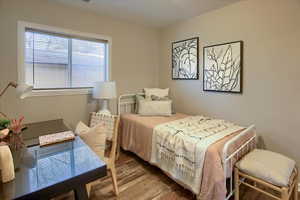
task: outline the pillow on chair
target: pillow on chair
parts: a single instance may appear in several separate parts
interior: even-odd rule
[[[88,132],[90,129],[90,127],[89,127],[81,121],[77,124],[75,131],[75,133],[79,135],[81,133]]]
[[[80,137],[96,154],[102,159],[104,159],[105,148],[106,140],[106,134],[104,130],[104,125],[101,123],[91,128],[86,125],[82,122],[80,121],[77,125],[75,131],[76,134],[80,136]]]

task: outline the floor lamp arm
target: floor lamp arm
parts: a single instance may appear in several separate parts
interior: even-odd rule
[[[3,96],[3,95],[10,86],[14,87],[15,89],[18,85],[17,84],[13,82],[9,82],[7,86],[1,91],[0,96],[0,97]]]
[[[6,87],[2,90],[0,94],[0,99],[11,85],[13,87],[15,88],[19,85],[18,84],[14,82],[9,82]],[[0,111],[0,116],[1,114],[4,118],[9,119],[6,114],[5,114],[1,112]]]

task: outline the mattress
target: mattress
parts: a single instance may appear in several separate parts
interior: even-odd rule
[[[151,157],[152,141],[153,128],[160,124],[187,117],[189,115],[178,113],[169,117],[155,116],[142,116],[135,114],[122,114],[121,117],[120,142],[123,149],[130,151],[136,154],[145,161],[150,162]],[[242,131],[237,131],[213,144],[207,150],[204,162],[203,170],[203,174],[202,181],[199,198],[207,199],[208,200],[212,199],[216,200],[221,199],[223,200],[226,195],[226,187],[224,183],[225,177],[222,164],[222,158],[223,148],[226,142],[233,137],[240,133]],[[237,141],[229,151],[231,153],[237,149],[251,137],[255,134],[253,133],[249,134]]]
[[[165,123],[179,119],[181,119],[189,115],[178,113],[168,117],[160,116],[142,116],[135,114],[121,114],[121,135],[120,133],[121,140],[121,145],[123,149],[134,152],[136,154],[144,160],[149,162],[151,158],[152,139],[153,129],[156,126],[160,124]]]

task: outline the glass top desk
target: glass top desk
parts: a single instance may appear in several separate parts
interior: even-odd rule
[[[28,199],[32,200],[39,199],[49,199],[59,195],[73,190],[75,195],[75,199],[87,199],[86,184],[102,177],[106,176],[106,164],[98,158],[98,157],[78,136],[75,140],[57,144],[50,145],[45,147],[35,146],[29,147],[27,152],[23,159],[20,169],[15,173],[16,177],[13,181],[3,184],[0,183],[0,200],[13,199],[19,200]]]

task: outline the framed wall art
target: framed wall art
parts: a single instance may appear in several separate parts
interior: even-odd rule
[[[199,60],[198,56],[199,46],[199,37],[194,37],[196,38],[192,38],[180,41],[174,42],[172,44],[172,79],[175,80],[198,80],[199,78]]]
[[[242,76],[243,54],[243,41],[236,41],[234,42],[220,44],[209,46],[204,47],[203,52],[203,90],[206,91],[225,92],[238,93],[242,93]]]

